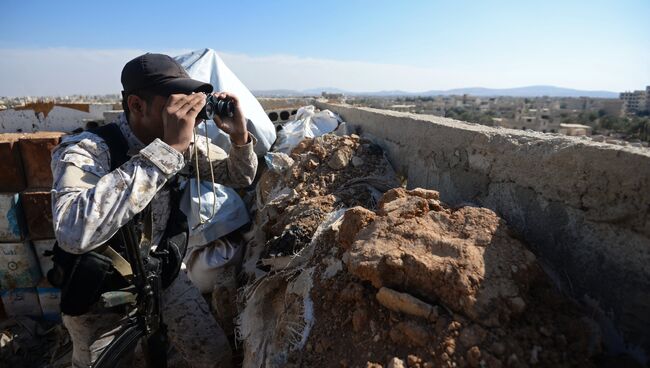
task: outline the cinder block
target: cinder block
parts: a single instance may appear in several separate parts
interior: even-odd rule
[[[41,317],[41,309],[36,288],[18,288],[16,289],[0,291],[0,295],[4,306],[7,317],[27,316],[34,317]]]
[[[22,134],[10,133],[0,134],[0,192],[19,192],[26,188],[26,184],[18,141]]]
[[[19,145],[27,186],[29,188],[51,188],[53,179],[50,166],[52,150],[57,146],[63,133],[59,132],[38,132],[36,133],[27,134],[19,140]]]
[[[0,193],[0,242],[14,242],[22,240],[25,233],[25,223],[18,193]]]
[[[53,224],[52,219],[51,196],[50,191],[34,189],[35,190],[26,190],[21,193],[21,203],[27,226],[29,238],[33,240],[48,239],[54,238]]]
[[[61,290],[53,287],[44,279],[37,288],[38,298],[44,320],[59,321],[61,320],[60,306]]]
[[[57,239],[45,239],[43,240],[35,240],[31,243],[33,243],[35,253],[38,260],[41,272],[45,277],[48,271],[53,267],[52,257],[43,255],[48,251],[51,251],[56,240]]]
[[[29,241],[14,243],[0,243],[0,289],[9,289],[35,287],[42,277],[37,259]]]

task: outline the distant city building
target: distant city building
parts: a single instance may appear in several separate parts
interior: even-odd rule
[[[343,99],[344,95],[341,93],[332,93],[322,92],[322,97],[329,100],[339,100]]]
[[[622,116],[624,111],[624,101],[620,99],[603,99],[594,104],[595,109],[601,110],[607,115],[611,116],[618,117]]]
[[[633,114],[643,110],[648,109],[650,105],[648,96],[650,92],[650,86],[647,86],[645,90],[628,91],[620,93],[620,100],[624,101],[624,106],[625,112],[629,114]]]

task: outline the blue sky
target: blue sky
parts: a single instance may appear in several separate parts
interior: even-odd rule
[[[251,89],[300,89],[330,86],[358,91],[402,89],[412,91],[477,86],[500,88],[539,84],[551,84],[571,88],[614,91],[642,88],[650,82],[650,1],[449,1],[282,1],[192,2],[194,9],[179,1],[60,1],[24,1],[3,0],[0,15],[0,96],[23,93],[48,94],[52,92],[71,93],[113,92],[119,89],[119,70],[128,59],[144,51],[175,53],[207,47],[217,50],[228,64]],[[70,85],[57,86],[65,75]],[[100,75],[94,85],[87,78]]]

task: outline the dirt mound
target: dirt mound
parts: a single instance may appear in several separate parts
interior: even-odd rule
[[[443,207],[437,192],[418,189],[410,192],[400,188],[388,191],[382,199],[375,219],[357,232],[340,233],[343,244],[354,242],[344,257],[349,272],[363,280],[370,281],[376,288],[387,287],[408,292],[430,302],[439,303],[486,326],[497,326],[525,310],[525,302],[522,297],[533,280],[541,276],[534,255],[509,234],[505,223],[490,210],[483,208],[465,207],[455,210]],[[347,221],[356,224],[366,221],[368,215],[360,207],[347,212],[344,218],[342,228],[347,230],[358,226],[348,226]]]
[[[419,189],[408,191],[397,187],[398,180],[379,147],[356,137],[328,135],[301,143],[285,161],[284,169],[265,173],[258,188],[258,213],[253,227],[256,232],[246,259],[248,282],[240,295],[239,337],[244,343],[244,367],[322,366],[327,367],[383,367],[486,366],[490,367],[551,366],[588,366],[598,344],[589,322],[575,305],[555,291],[540,268],[533,254],[509,232],[505,223],[490,210],[472,207],[450,208],[440,201],[437,192]]]

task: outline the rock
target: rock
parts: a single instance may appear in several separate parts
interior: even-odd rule
[[[597,142],[601,142],[605,141],[605,137],[601,135],[595,135],[591,137],[593,141]]]
[[[342,221],[339,227],[339,232],[338,236],[340,244],[347,249],[353,242],[358,232],[374,220],[376,216],[375,213],[362,207],[358,206],[348,209],[345,213]]]
[[[306,162],[305,167],[310,170],[312,170],[316,168],[320,163],[317,157],[311,157],[306,160]]]
[[[396,357],[393,357],[388,363],[387,368],[406,368],[404,361]]]
[[[329,167],[333,169],[338,170],[345,168],[349,164],[352,154],[352,150],[349,146],[345,146],[338,149],[334,152],[330,158],[327,163]]]
[[[526,306],[526,304],[522,297],[515,297],[510,299],[510,303],[511,311],[515,314],[519,315],[520,314],[525,310]]]
[[[424,318],[431,321],[435,321],[438,316],[438,312],[437,307],[432,306],[408,294],[399,292],[385,287],[382,287],[376,295],[377,300],[385,307],[391,310],[415,316]]]
[[[469,206],[453,209],[429,205],[437,203],[438,192],[420,189],[410,191],[397,187],[385,193],[381,200],[374,220],[360,230],[343,258],[349,272],[364,280],[370,281],[376,288],[386,287],[408,291],[412,294],[426,296],[431,300],[438,300],[447,307],[485,326],[496,326],[525,310],[525,303],[520,296],[539,275],[536,260],[520,241],[512,237],[504,222],[491,210]],[[511,273],[511,265],[517,265],[516,276]],[[345,241],[349,242],[352,237],[346,233]]]
[[[357,156],[354,156],[351,161],[351,162],[354,167],[358,167],[362,166],[364,162],[363,159]]]
[[[416,355],[410,354],[407,357],[407,364],[409,368],[411,368],[420,367],[422,363],[422,359]]]
[[[479,348],[477,346],[473,346],[467,351],[466,356],[467,363],[468,363],[470,367],[475,368],[479,367],[480,365],[481,356],[481,352]]]

